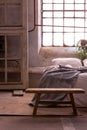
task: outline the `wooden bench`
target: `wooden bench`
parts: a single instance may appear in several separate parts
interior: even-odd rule
[[[33,115],[36,115],[37,114],[38,104],[40,103],[44,104],[44,103],[48,104],[46,103],[50,103],[59,104],[57,103],[62,104],[71,104],[71,106],[73,110],[73,114],[76,115],[77,115],[77,110],[75,105],[74,98],[73,94],[76,94],[85,93],[85,90],[80,88],[27,88],[26,91],[26,93],[35,93],[36,95],[35,94],[36,98],[35,105],[33,111]],[[47,100],[41,101],[40,98],[41,94],[43,94],[43,93],[47,94],[51,94],[52,93],[57,94],[64,93],[69,95],[70,99],[71,100],[65,101],[45,101]]]

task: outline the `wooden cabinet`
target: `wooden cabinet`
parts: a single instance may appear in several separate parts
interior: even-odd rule
[[[27,25],[27,0],[0,0],[0,89],[24,89],[26,88],[28,84],[28,80],[27,67],[28,66],[27,61]]]

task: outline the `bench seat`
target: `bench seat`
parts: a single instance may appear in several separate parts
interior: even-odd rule
[[[73,110],[73,114],[76,115],[77,115],[77,110],[75,105],[74,98],[73,94],[76,94],[85,93],[85,90],[80,88],[27,88],[26,91],[26,93],[35,93],[36,98],[35,105],[33,111],[33,115],[34,117],[37,113],[38,105],[40,103],[44,104],[45,103],[50,103],[59,104],[57,103],[62,104],[71,104],[71,106]],[[44,100],[46,101],[41,101],[40,98],[41,94],[42,94],[45,93],[47,94],[50,93],[48,94],[52,93],[57,94],[64,93],[68,95],[69,95],[70,99],[69,101],[52,101],[54,100],[50,101],[48,101]]]

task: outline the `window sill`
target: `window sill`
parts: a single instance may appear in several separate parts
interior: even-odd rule
[[[76,48],[74,47],[41,47],[40,50],[39,54],[45,58],[58,57],[76,57]]]

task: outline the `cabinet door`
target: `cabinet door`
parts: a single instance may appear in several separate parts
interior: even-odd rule
[[[25,89],[28,85],[28,76],[27,69],[28,65],[27,60],[27,38],[28,34],[27,25],[28,25],[27,21],[27,17],[28,11],[27,13],[28,0],[0,0],[0,89]]]
[[[9,83],[21,83],[22,81],[22,75],[21,77],[22,73],[22,42],[21,38],[22,39],[21,35],[18,35],[14,34],[16,35],[6,35],[0,36],[0,42],[1,40],[0,46],[1,44],[0,59],[0,74],[1,80],[0,82],[4,83],[3,82],[8,84]]]

